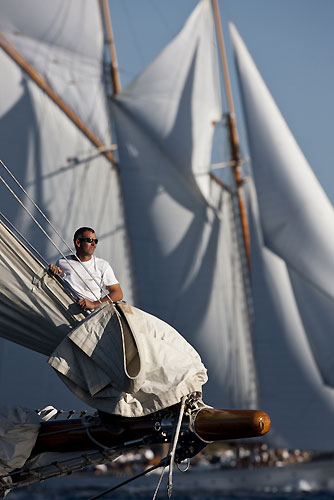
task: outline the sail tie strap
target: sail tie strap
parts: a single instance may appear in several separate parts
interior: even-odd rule
[[[57,409],[50,405],[49,405],[40,410],[37,411],[37,413],[41,418],[43,421],[47,421],[51,419],[57,415],[59,413]]]

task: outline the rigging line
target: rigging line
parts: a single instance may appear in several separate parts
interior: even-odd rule
[[[166,466],[166,464],[165,464],[162,469],[158,483],[155,491],[152,500],[156,500],[156,497],[160,488],[161,483],[165,472]]]
[[[16,178],[13,174],[4,163],[0,158],[0,162],[7,172],[28,198],[35,207],[65,245],[74,255],[75,253],[74,249],[70,247],[50,221],[44,213],[38,206],[25,189]],[[69,265],[89,290],[93,294],[97,301],[101,303],[101,299],[97,298],[94,292],[90,288],[86,282],[77,272],[73,267],[70,262],[66,257],[56,246],[53,241],[49,238],[51,242],[55,247],[58,250],[68,263]],[[90,276],[98,287],[101,288],[99,284],[91,272],[84,266],[82,262],[78,258],[78,261]],[[109,302],[112,303],[112,301],[107,295]],[[34,217],[31,215],[32,219]]]
[[[3,162],[1,159],[0,161],[2,165],[10,176],[11,176],[14,181],[28,198],[42,216],[47,222],[57,235],[71,252],[74,253],[73,250],[62,237],[55,227],[53,225],[46,215],[44,213],[30,196],[26,190],[20,183],[17,179],[9,169]]]
[[[34,252],[38,255],[38,256],[44,263],[47,267],[49,265],[45,258],[37,251],[34,247],[20,232],[8,219],[2,212],[0,212],[0,216],[5,220],[7,224],[11,226],[11,227],[30,248]]]
[[[87,500],[95,500],[102,497],[103,496],[131,482],[138,478],[143,476],[162,466],[168,465],[169,457],[164,457],[159,463],[140,473],[109,489],[108,489],[97,495],[93,497],[91,497]]]
[[[184,413],[185,403],[187,396],[183,396],[180,403],[180,408],[177,425],[176,427],[169,454],[170,461],[169,462],[169,477],[168,481],[167,492],[168,498],[171,498],[172,492],[172,485],[173,465],[175,457],[176,448],[178,441],[183,415]]]
[[[75,269],[70,262],[63,253],[53,241],[52,239],[43,228],[32,214],[22,202],[11,188],[5,181],[1,175],[0,179],[10,192],[15,198],[22,207],[28,214],[42,232],[56,249],[68,263],[72,269],[75,273],[97,300],[101,303],[101,299],[97,298],[95,294],[84,280]],[[85,270],[90,274],[83,264],[81,264]],[[112,302],[110,298],[108,296],[108,301]],[[4,164],[0,159],[1,164],[5,165]],[[77,262],[81,262],[79,258]],[[94,277],[92,277],[97,284]]]

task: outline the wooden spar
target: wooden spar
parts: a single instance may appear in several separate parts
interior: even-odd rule
[[[215,182],[223,189],[232,194],[232,190],[220,179],[215,175],[213,173],[209,173],[210,178]]]
[[[270,418],[265,412],[258,410],[218,410],[209,408],[205,408],[198,413],[195,419],[194,426],[196,432],[199,437],[206,441],[226,440],[235,439],[242,439],[252,437],[259,437],[267,433],[270,428]]]
[[[101,4],[101,11],[103,15],[105,26],[107,38],[107,42],[109,47],[111,62],[111,75],[113,86],[114,94],[120,93],[121,89],[121,84],[119,72],[118,67],[117,58],[112,28],[108,2],[107,0],[100,0]]]
[[[246,257],[249,271],[250,269],[250,244],[249,227],[242,186],[241,167],[241,161],[239,139],[236,124],[234,108],[228,68],[223,36],[219,10],[217,0],[212,0],[212,4],[220,53],[225,85],[228,110],[228,117],[230,144],[234,176],[236,184],[241,223]]]
[[[163,443],[171,440],[172,434],[162,434],[157,431],[157,422],[161,422],[158,414],[153,414],[143,417],[126,417],[104,414],[103,420],[97,416],[91,417],[88,422],[77,419],[42,422],[37,440],[32,453],[34,455],[48,451],[58,452],[79,451],[97,449],[102,446],[112,447],[117,446],[121,447],[126,442],[134,441],[144,438],[151,438],[151,443]],[[191,425],[187,416],[183,421],[183,434],[189,433],[189,437],[193,439],[192,432],[194,429],[197,436],[204,442],[221,440],[242,439],[252,437],[259,437],[267,433],[270,428],[270,418],[265,412],[258,410],[240,410],[204,408],[197,413]],[[170,420],[169,431],[173,430],[175,420]],[[171,412],[175,413],[175,408],[171,407]]]
[[[62,99],[59,95],[51,89],[44,79],[24,58],[16,49],[12,43],[0,32],[0,46],[34,81],[50,98],[67,116],[81,131],[91,142],[95,146],[99,149],[104,156],[114,165],[116,165],[116,160],[113,154],[108,150],[106,150],[105,146],[101,141],[70,108]]]

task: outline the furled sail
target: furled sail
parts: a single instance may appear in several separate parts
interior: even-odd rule
[[[324,385],[334,386],[332,353],[334,348],[333,326],[334,322],[334,280],[333,241],[334,213],[333,209],[286,124],[234,26],[231,28],[243,100],[256,192],[251,195],[252,273],[252,284],[255,313],[254,336],[254,346],[260,382],[260,401],[271,416],[273,424],[272,434],[281,445],[319,449],[333,449],[333,443],[328,437],[332,435],[334,411],[334,390]]]
[[[178,329],[199,351],[209,373],[209,381],[204,390],[204,399],[210,404],[221,406],[256,406],[256,379],[249,333],[249,321],[231,192],[222,190],[209,176],[213,125],[221,117],[215,31],[210,2],[205,0],[200,2],[179,34],[135,80],[115,98],[113,108],[120,159],[120,174],[137,281],[140,307],[163,319]]]
[[[77,304],[73,304],[73,300],[66,294],[57,280],[49,276],[43,265],[35,259],[7,228],[4,224],[0,222],[0,336],[16,343],[43,354],[50,354],[66,336],[77,322],[84,318]]]
[[[178,403],[183,397],[193,393],[201,393],[203,384],[207,381],[206,370],[194,348],[173,328],[159,319],[127,304],[120,304],[115,307],[111,304],[105,304],[76,327],[53,352],[49,360],[50,365],[54,367],[71,390],[86,403],[93,407],[103,411],[129,417],[140,417],[163,409]]]
[[[43,265],[36,260],[5,226],[0,223],[0,336],[51,357],[49,362],[73,392],[86,403],[95,408],[127,417],[139,417],[178,403],[182,397],[195,392],[200,393],[207,379],[206,370],[195,350],[171,327],[161,320],[128,305],[120,304],[117,308],[107,303],[85,318],[77,305],[55,278],[49,276]]]

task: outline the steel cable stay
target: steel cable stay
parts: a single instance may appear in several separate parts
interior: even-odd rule
[[[173,465],[175,458],[176,449],[180,433],[181,427],[187,396],[183,396],[180,402],[180,408],[177,421],[175,428],[174,434],[171,442],[167,456],[161,459],[159,463],[126,480],[121,483],[106,490],[95,496],[89,498],[88,500],[96,500],[109,493],[147,474],[158,468],[163,467],[154,495],[152,500],[155,500],[157,494],[161,484],[162,479],[164,474],[165,469],[169,464],[169,475],[167,489],[167,495],[170,499],[172,495],[172,483]]]
[[[0,175],[0,179],[4,185],[39,228],[46,237],[67,262],[77,276],[82,281],[98,302],[102,303],[100,298],[98,298],[94,292],[76,270],[73,266],[70,261],[44,229],[26,206],[4,179]],[[14,175],[0,158],[0,163],[6,171],[27,197],[57,235],[65,245],[68,250],[75,256],[75,250],[71,247],[68,244],[63,238],[45,214],[27,192]],[[100,288],[100,285],[92,274],[83,264],[80,259],[76,259],[94,281],[96,285]],[[11,222],[10,224],[21,237],[20,233]],[[29,243],[27,244],[35,251],[34,247]],[[42,256],[43,263],[47,262]],[[112,303],[111,299],[107,296],[109,301]],[[24,241],[28,241],[23,236]],[[39,252],[35,252],[40,256]]]
[[[0,217],[15,231],[29,248],[42,260],[44,264],[48,267],[49,263],[47,261],[38,251],[29,241],[11,222],[1,211],[0,213]]]
[[[106,495],[127,484],[163,466],[165,468],[168,464],[170,461],[170,456],[166,456],[157,464],[126,480],[119,484],[108,489],[104,491],[99,494],[89,498],[89,499],[86,500],[96,500],[101,497]]]

